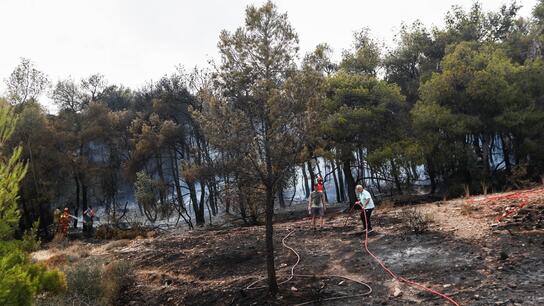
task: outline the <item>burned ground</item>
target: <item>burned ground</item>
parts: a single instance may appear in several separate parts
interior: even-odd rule
[[[544,234],[538,213],[544,205],[540,197],[527,206],[534,214],[523,222],[518,221],[528,213],[523,211],[497,226],[492,226],[494,220],[504,209],[504,202],[486,205],[459,200],[416,205],[417,210],[430,216],[428,231],[418,235],[411,232],[404,219],[403,207],[376,209],[374,217],[376,232],[369,239],[369,248],[390,268],[398,274],[449,295],[463,305],[544,305]],[[277,299],[270,299],[262,289],[245,290],[249,284],[265,276],[264,226],[201,230],[165,234],[155,238],[136,240],[91,252],[92,256],[104,256],[130,262],[133,268],[131,280],[119,303],[123,305],[293,305],[333,297],[355,295],[366,292],[366,288],[357,283],[336,277],[296,277],[281,286]],[[344,226],[345,216],[339,207],[330,210],[324,230],[313,231],[305,215],[304,207],[278,217],[275,227],[276,262],[279,281],[285,280],[297,257],[280,243],[282,238],[294,231],[285,242],[301,255],[301,260],[295,271],[296,274],[320,275],[341,275],[370,284],[373,290],[369,296],[326,302],[322,305],[444,305],[445,301],[429,293],[409,287],[392,279],[364,250],[360,220],[354,217]],[[267,285],[264,280],[255,286]]]

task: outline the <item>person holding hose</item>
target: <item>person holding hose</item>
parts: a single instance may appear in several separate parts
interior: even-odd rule
[[[369,233],[373,231],[371,223],[371,217],[373,209],[375,208],[373,200],[370,193],[361,185],[356,185],[356,195],[357,201],[355,204],[361,205],[362,209],[360,216],[363,224],[363,227],[366,232],[367,228]],[[365,214],[366,216],[366,223],[365,220]]]
[[[77,221],[77,218],[69,213],[69,209],[66,207],[63,212],[60,216],[59,221],[59,233],[63,236],[61,237],[66,238],[68,234],[69,223],[71,219],[76,219]]]

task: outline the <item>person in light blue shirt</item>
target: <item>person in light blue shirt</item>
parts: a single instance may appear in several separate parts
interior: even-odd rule
[[[365,232],[368,228],[369,233],[373,231],[371,223],[371,218],[372,212],[375,207],[374,202],[370,193],[361,185],[356,185],[356,196],[357,200],[356,204],[360,204],[363,208],[360,215],[363,225]],[[366,213],[366,223],[365,220],[365,215]]]

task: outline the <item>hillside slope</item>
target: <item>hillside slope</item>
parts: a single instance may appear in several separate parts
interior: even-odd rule
[[[544,305],[544,219],[544,196],[535,196],[519,213],[504,219],[500,226],[493,225],[497,216],[503,213],[506,206],[516,204],[515,200],[468,203],[464,200],[430,203],[407,207],[379,207],[373,216],[376,232],[369,237],[369,247],[387,266],[398,274],[449,295],[462,305]],[[265,274],[264,226],[235,228],[200,230],[190,232],[165,234],[155,238],[118,242],[93,247],[90,256],[106,257],[131,263],[133,272],[131,283],[126,286],[120,304],[133,305],[292,305],[335,297],[358,295],[367,292],[367,288],[358,283],[339,277],[296,277],[282,285],[277,299],[269,300],[265,290],[244,290],[248,285]],[[284,242],[300,254],[301,259],[295,270],[295,274],[316,275],[338,275],[367,283],[373,290],[369,295],[324,302],[323,305],[445,305],[445,301],[429,293],[409,287],[392,279],[364,250],[360,221],[353,216],[344,227],[346,214],[340,214],[341,208],[333,206],[327,213],[325,229],[316,231],[312,230],[303,207],[278,216],[275,228],[276,261],[279,277],[283,280],[290,275],[290,269],[297,259],[292,251],[282,246],[281,239],[293,232]],[[428,220],[428,229],[420,234],[415,234],[406,219],[415,215]]]

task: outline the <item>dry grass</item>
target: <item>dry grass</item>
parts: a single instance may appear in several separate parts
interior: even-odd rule
[[[127,239],[122,239],[124,240],[117,240],[110,242],[105,245],[104,246],[104,250],[111,250],[113,249],[125,247],[129,245],[131,241]]]
[[[148,236],[148,233],[153,232],[149,228],[142,226],[137,225],[133,225],[133,227],[129,229],[121,229],[108,225],[102,225],[97,228],[96,232],[95,237],[99,239],[109,240],[124,239],[135,239],[140,236],[144,236],[144,237]]]
[[[61,267],[65,265],[69,262],[69,259],[67,255],[65,254],[58,254],[52,256],[44,262],[49,267]]]
[[[123,287],[127,285],[130,274],[130,265],[126,262],[113,262],[105,264],[97,260],[86,260],[65,268],[68,290],[63,294],[55,296],[40,296],[36,302],[36,306],[46,306],[53,305],[60,306],[105,305],[103,306],[117,305]]]

